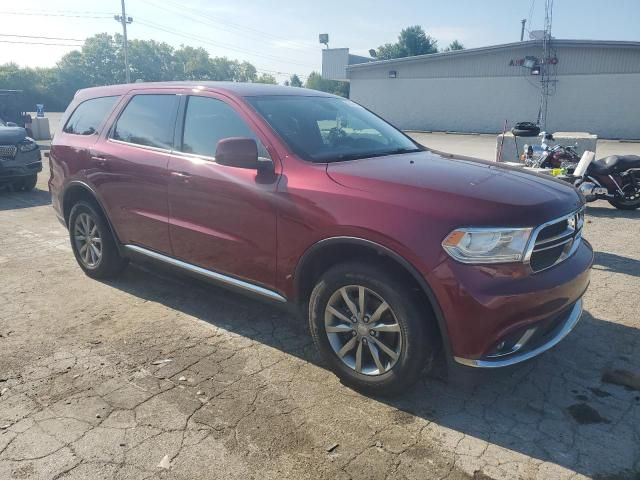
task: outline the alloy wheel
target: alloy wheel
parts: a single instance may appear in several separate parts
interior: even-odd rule
[[[92,216],[87,213],[81,213],[76,218],[74,228],[74,239],[76,248],[80,258],[84,265],[89,268],[94,268],[100,263],[102,256],[102,250],[103,244],[98,227]]]
[[[369,288],[358,285],[348,285],[336,290],[330,297],[326,307],[324,319],[325,329],[329,342],[334,352],[343,363],[358,373],[371,376],[384,374],[393,368],[400,357],[403,346],[402,332],[396,316],[388,303],[378,294]]]

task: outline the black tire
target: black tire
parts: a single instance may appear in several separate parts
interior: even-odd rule
[[[640,199],[633,201],[629,201],[617,199],[613,199],[611,200],[607,200],[611,205],[618,209],[623,210],[637,210],[640,206]]]
[[[524,130],[522,129],[513,128],[511,132],[514,136],[521,137],[534,137],[538,136],[540,132],[539,127],[536,131],[536,129],[529,130],[529,129]]]
[[[533,137],[537,136],[540,132],[540,128],[535,124],[531,122],[519,122],[513,127],[511,131],[514,136],[527,137]]]
[[[27,191],[32,191],[35,187],[37,183],[37,174],[34,174],[24,179],[21,188],[24,191],[29,192]]]
[[[104,279],[111,278],[118,275],[128,265],[128,259],[122,257],[118,250],[115,239],[107,222],[99,209],[93,202],[83,201],[79,201],[72,208],[69,219],[69,233],[71,245],[78,264],[89,277],[97,279]],[[96,227],[98,236],[101,240],[101,250],[99,258],[96,262],[92,262],[85,260],[80,250],[81,248],[75,238],[76,227],[81,228],[81,222],[88,217]]]
[[[358,262],[351,262],[334,266],[322,275],[312,292],[309,303],[309,325],[314,342],[324,360],[343,383],[366,394],[377,395],[394,395],[408,388],[416,382],[423,370],[430,368],[436,352],[436,343],[431,315],[427,313],[411,288],[406,283],[378,267]],[[388,363],[389,369],[381,374],[371,374],[359,373],[341,360],[331,343],[325,327],[325,316],[328,303],[340,289],[347,286],[351,288],[364,287],[379,297],[370,297],[389,304],[391,318],[395,318],[399,327],[402,342],[398,357],[394,364]],[[369,350],[365,355],[373,362],[373,357],[370,344],[371,337],[356,337],[355,330],[340,337],[348,344],[349,335],[353,335],[354,341],[363,342]],[[379,356],[385,351],[378,349]],[[383,334],[377,333],[381,341]]]

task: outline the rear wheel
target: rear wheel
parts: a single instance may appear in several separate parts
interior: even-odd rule
[[[424,368],[430,366],[435,353],[434,342],[428,324],[433,320],[420,309],[420,305],[407,284],[379,268],[360,263],[348,263],[331,268],[322,276],[312,292],[309,306],[311,334],[322,357],[344,383],[364,393],[386,395],[398,393],[415,383]]]
[[[618,209],[625,210],[634,210],[640,208],[640,186],[636,187],[630,182],[626,182],[621,188],[624,194],[623,197],[616,196],[616,198],[609,200],[608,199],[609,203]]]
[[[128,261],[120,255],[110,228],[102,215],[94,204],[84,201],[80,201],[73,206],[69,219],[69,231],[72,249],[79,265],[88,276],[99,279],[112,277],[120,273],[127,265]]]

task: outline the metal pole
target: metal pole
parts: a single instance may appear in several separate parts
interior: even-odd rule
[[[127,28],[127,18],[125,8],[125,0],[121,0],[121,6],[122,10],[121,15],[121,22],[123,30],[123,34],[124,44],[123,46],[124,50],[125,72],[125,77],[126,83],[130,83],[130,72],[128,58],[128,51]]]
[[[526,19],[522,19],[521,22],[522,25],[521,30],[520,41],[522,42],[524,38],[525,29]]]

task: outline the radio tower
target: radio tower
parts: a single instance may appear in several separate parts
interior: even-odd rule
[[[540,71],[541,75],[541,100],[537,123],[540,127],[542,131],[546,131],[547,125],[548,106],[549,98],[552,94],[557,81],[555,78],[555,65],[550,64],[549,60],[552,58],[551,45],[552,38],[551,33],[553,17],[553,0],[545,0],[545,17],[543,41],[543,58]]]

